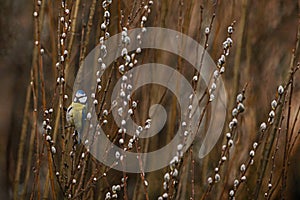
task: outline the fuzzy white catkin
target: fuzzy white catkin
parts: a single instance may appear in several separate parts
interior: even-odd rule
[[[281,84],[278,88],[278,94],[281,95],[284,93],[284,89],[282,85]]]
[[[209,34],[210,30],[209,27],[206,27],[205,30],[205,34]]]
[[[265,131],[265,130],[267,127],[266,123],[264,122],[262,123],[261,123],[260,127],[260,131],[263,131],[261,132]]]

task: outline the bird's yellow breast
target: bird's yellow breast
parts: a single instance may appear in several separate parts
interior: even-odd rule
[[[83,104],[72,102],[72,103],[69,108],[69,114],[68,112],[69,118],[69,123],[75,126],[75,129],[79,131],[82,127],[82,121],[85,116],[83,116],[84,108],[85,110],[85,105]]]

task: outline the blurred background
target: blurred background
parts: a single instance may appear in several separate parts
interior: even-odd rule
[[[243,0],[217,1],[216,17],[211,34],[208,51],[215,61],[222,52],[221,48],[222,42],[226,37],[227,27],[236,19],[235,30],[233,37],[233,47],[228,61],[224,81],[229,94],[229,99],[232,103],[237,91],[241,90],[244,85],[248,83],[246,107],[252,107],[247,110],[243,119],[244,126],[243,139],[248,141],[255,134],[255,130],[261,121],[266,119],[270,108],[269,103],[274,98],[277,85],[281,84],[288,77],[290,61],[295,42],[299,18],[299,3],[294,0],[273,0],[265,1]],[[22,125],[27,88],[30,80],[30,71],[32,63],[34,41],[33,29],[33,20],[34,2],[22,0],[0,0],[0,7],[0,92],[0,132],[1,136],[0,143],[0,199],[9,199],[12,194],[12,185],[15,173],[18,147]],[[215,1],[184,1],[184,9],[183,32],[192,37],[203,42],[203,37],[199,39],[199,35],[203,36],[203,29],[208,25],[212,15]],[[178,30],[178,1],[164,0],[154,1],[153,9],[147,26],[160,26]],[[298,145],[292,154],[293,158],[290,167],[288,182],[288,189],[289,199],[300,199],[299,183],[300,177],[300,162],[296,161],[300,154]],[[300,78],[299,73],[295,79],[295,88],[293,102],[295,106],[292,110],[295,117],[295,109],[299,106],[300,92]],[[82,26],[79,25],[76,29],[74,52],[78,51]],[[47,39],[53,34],[46,27],[42,37],[44,44],[48,46]],[[203,6],[202,34],[198,31],[200,6]],[[51,72],[55,63],[51,63],[51,59],[46,57],[45,71]],[[120,0],[125,11],[129,9],[131,4],[129,0]],[[90,1],[83,1],[82,10],[88,10]],[[56,74],[50,74],[48,80],[50,84]],[[56,1],[52,4],[46,0],[48,6],[54,6],[60,2]],[[95,43],[88,46],[87,52],[93,48]],[[74,57],[72,62],[74,65],[79,62]],[[99,3],[97,11],[102,12]],[[117,32],[117,26],[111,29]],[[77,69],[73,68],[73,75]],[[49,27],[46,21],[44,26]],[[87,16],[80,20],[86,20]],[[297,60],[300,56],[296,54]],[[97,16],[102,16],[98,12]],[[50,50],[46,48],[46,52]],[[298,122],[297,127],[300,127]]]

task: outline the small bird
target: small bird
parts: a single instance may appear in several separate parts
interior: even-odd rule
[[[72,103],[71,104],[68,108],[66,114],[66,119],[67,121],[70,126],[74,126],[78,136],[78,143],[81,143],[81,136],[86,118],[86,111],[87,97],[86,93],[82,90],[77,90],[77,91],[74,98]]]

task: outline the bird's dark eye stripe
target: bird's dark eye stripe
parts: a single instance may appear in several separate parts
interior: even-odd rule
[[[71,111],[73,107],[72,106],[68,108],[67,111],[68,112],[70,112]]]

